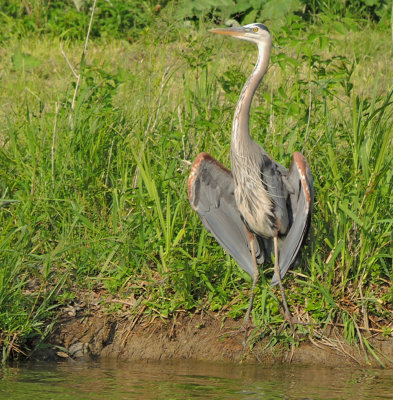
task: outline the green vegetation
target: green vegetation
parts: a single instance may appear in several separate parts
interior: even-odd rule
[[[22,352],[30,354],[32,339],[42,344],[62,307],[72,303],[88,290],[100,291],[104,308],[107,295],[136,301],[131,313],[138,314],[144,305],[145,313],[167,319],[180,310],[222,310],[222,315],[241,319],[247,307],[251,280],[205,231],[188,203],[186,190],[189,165],[198,153],[205,150],[228,166],[231,120],[240,89],[257,53],[253,46],[208,35],[212,10],[188,16],[171,1],[158,13],[155,2],[117,1],[98,1],[86,54],[81,57],[93,2],[5,1],[0,4],[0,299],[0,346],[3,360]],[[364,334],[367,328],[391,337],[393,306],[393,233],[393,127],[393,24],[389,13],[392,3],[368,0],[345,15],[338,1],[298,3],[298,8],[265,22],[271,29],[275,44],[269,71],[253,103],[251,133],[276,160],[289,167],[292,151],[302,151],[311,163],[315,187],[315,202],[311,233],[301,265],[291,270],[285,280],[291,310],[305,324],[296,326],[300,334],[317,338],[331,323],[343,327],[347,340],[373,352]],[[280,330],[283,320],[279,307],[279,291],[269,285],[272,268],[266,269],[258,288],[253,314],[254,322],[272,341],[294,342],[290,331]],[[257,328],[252,340],[262,337]],[[74,19],[61,17],[67,11]]]

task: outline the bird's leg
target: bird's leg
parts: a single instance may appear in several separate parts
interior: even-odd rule
[[[275,256],[274,269],[275,275],[276,275],[282,298],[284,310],[284,314],[285,320],[287,320],[290,326],[291,330],[295,333],[290,312],[289,311],[288,305],[286,299],[285,292],[282,284],[279,266],[279,261],[278,240],[277,236],[278,235],[274,236],[274,252]]]
[[[255,239],[255,236],[249,232],[247,232],[249,239],[252,256],[254,269],[253,274],[253,281],[251,295],[243,326],[244,326],[245,333],[243,341],[243,346],[245,346],[247,341],[249,322],[250,324],[250,316],[253,305],[253,303],[255,295],[255,289],[259,276],[259,271],[257,265],[255,251],[254,243]]]

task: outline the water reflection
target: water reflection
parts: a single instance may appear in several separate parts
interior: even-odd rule
[[[393,370],[362,370],[311,368],[288,366],[279,366],[272,368],[263,368],[257,365],[246,365],[183,361],[185,362],[143,362],[125,363],[111,362],[89,363],[76,362],[70,363],[31,363],[3,369],[0,382],[0,399],[37,399],[41,400],[52,399],[265,399],[269,400],[282,399],[314,400],[357,399],[393,399]]]

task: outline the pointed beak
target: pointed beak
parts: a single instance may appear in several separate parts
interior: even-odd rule
[[[233,28],[218,28],[209,30],[209,32],[217,34],[233,36],[243,36],[245,35],[245,31],[243,27],[238,27],[240,28],[235,27]]]

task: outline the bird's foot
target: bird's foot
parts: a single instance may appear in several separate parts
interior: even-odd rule
[[[244,349],[246,347],[248,339],[250,332],[254,327],[254,326],[250,318],[246,318],[246,319],[243,324],[243,326],[239,329],[243,331],[244,331],[244,335],[242,343]]]
[[[299,340],[299,338],[295,328],[296,324],[298,324],[298,319],[293,317],[289,312],[285,312],[285,310],[283,314],[284,318],[284,321],[279,331],[281,332],[287,322],[292,332],[295,339],[298,340]]]
[[[223,336],[229,337],[236,336],[242,334],[243,334],[243,338],[242,343],[244,349],[247,345],[247,341],[251,331],[255,327],[250,319],[249,319],[244,321],[244,322],[239,328],[229,332],[226,332]]]

